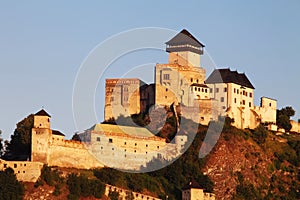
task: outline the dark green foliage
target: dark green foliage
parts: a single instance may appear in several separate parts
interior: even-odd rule
[[[23,185],[17,180],[13,170],[10,168],[8,168],[4,170],[6,171],[0,171],[0,200],[19,200],[23,199],[24,191]]]
[[[44,183],[45,183],[50,186],[55,186],[55,188],[54,190],[53,195],[57,196],[61,194],[61,190],[62,186],[64,183],[64,179],[60,177],[59,173],[57,169],[54,170],[52,169],[46,165],[44,165],[41,171],[41,175],[40,177],[35,184],[34,187],[38,187],[44,185]]]
[[[119,200],[119,193],[115,191],[110,191],[108,196],[110,199],[111,200]]]
[[[0,158],[1,158],[4,152],[4,149],[3,140],[1,136],[2,132],[0,129]]]
[[[258,144],[262,144],[265,143],[266,139],[268,135],[268,131],[267,130],[264,126],[260,124],[259,126],[254,129],[253,134],[253,140],[257,142]]]
[[[47,184],[50,186],[52,186],[57,185],[57,184],[62,182],[62,178],[60,178],[58,170],[53,170],[49,167],[46,165],[44,165],[41,171],[41,180],[42,180]]]
[[[77,199],[81,196],[85,197],[92,196],[96,197],[97,198],[101,198],[104,193],[105,189],[105,185],[99,180],[95,179],[89,179],[86,177],[82,175],[73,174],[73,173],[69,175],[67,179],[67,183],[70,193],[68,197],[68,199]]]
[[[22,160],[26,160],[30,158],[31,152],[31,131],[33,127],[34,120],[34,116],[32,114],[27,117],[18,123],[13,135],[11,135],[11,139],[9,143],[7,144],[7,148],[5,154],[5,158],[7,159]]]
[[[263,198],[259,192],[254,186],[254,185],[250,183],[245,181],[244,178],[244,177],[241,172],[237,172],[237,179],[239,184],[236,187],[236,193],[233,199],[240,199],[251,200],[256,199],[256,200],[260,199],[264,199]]]
[[[281,109],[282,110],[277,110],[277,117],[276,115],[277,124],[280,128],[284,128],[287,131],[291,131],[289,130],[293,127],[292,126],[290,122],[290,117],[294,116],[295,114],[295,112],[293,108],[289,106],[286,107]]]

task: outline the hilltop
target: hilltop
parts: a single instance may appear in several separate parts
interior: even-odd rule
[[[273,132],[269,132],[261,126],[253,131],[247,130],[241,130],[225,124],[223,131],[215,146],[208,156],[203,159],[198,159],[198,154],[207,130],[207,126],[199,126],[198,131],[194,140],[187,152],[172,164],[167,167],[157,171],[149,173],[135,174],[126,173],[107,168],[92,170],[73,170],[58,169],[62,174],[71,173],[78,173],[83,174],[91,179],[98,179],[106,183],[163,198],[167,193],[170,199],[181,199],[181,189],[189,179],[193,178],[200,182],[203,188],[207,191],[213,191],[216,195],[217,199],[299,199],[300,177],[299,173],[300,155],[300,135],[277,135]],[[42,190],[31,187],[31,190],[25,192],[25,196],[29,199]],[[62,185],[62,198],[67,196],[68,188],[66,182]],[[192,122],[186,126],[191,126],[196,125]],[[160,159],[154,162],[162,162]]]

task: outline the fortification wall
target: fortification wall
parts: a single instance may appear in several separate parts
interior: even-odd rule
[[[4,170],[7,168],[12,168],[14,171],[18,180],[20,181],[29,182],[36,182],[38,178],[39,178],[41,174],[41,170],[43,166],[43,163],[38,162],[22,161],[9,161],[1,160],[0,158],[0,170]]]
[[[98,161],[88,150],[85,146],[85,145],[79,142],[73,141],[64,140],[63,142],[61,141],[55,141],[50,145],[49,149],[48,160],[48,165],[51,166],[67,167],[72,168],[88,169],[98,167],[103,167],[103,164]]]
[[[297,122],[293,120],[290,120],[290,122],[292,126],[291,130],[289,131],[293,132],[300,133],[300,123]]]
[[[132,192],[133,200],[161,200],[161,199],[148,195],[143,194],[141,193],[133,192],[129,190],[128,190],[118,187],[106,184],[105,191],[105,195],[108,196],[109,194],[109,192],[113,192],[114,191],[119,193],[119,198],[120,200],[124,200],[127,199],[126,196],[131,194]]]

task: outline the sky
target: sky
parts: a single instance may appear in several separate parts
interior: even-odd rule
[[[69,139],[76,131],[80,131],[74,122],[72,102],[73,89],[80,67],[92,50],[98,45],[109,38],[122,32],[137,28],[156,27],[173,30],[179,32],[184,28],[188,30],[199,40],[206,45],[205,50],[218,68],[229,67],[234,70],[245,73],[255,87],[255,104],[259,106],[260,96],[266,96],[278,100],[278,108],[292,106],[296,111],[295,119],[300,118],[299,91],[299,82],[300,68],[299,64],[300,30],[300,1],[221,1],[217,2],[205,1],[93,1],[79,3],[79,1],[32,1],[0,1],[0,70],[0,129],[5,140],[13,133],[17,123],[30,114],[35,113],[43,107],[51,116],[51,128],[61,130]],[[98,122],[103,121],[103,104],[104,100],[103,79],[122,76],[125,71],[129,71],[134,67],[148,64],[149,69],[155,69],[150,63],[167,63],[167,52],[156,50],[145,50],[123,56],[111,64],[113,69],[99,78],[99,83],[95,90],[95,110]]]

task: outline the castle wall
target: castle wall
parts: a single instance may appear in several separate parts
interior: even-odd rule
[[[66,167],[73,168],[88,169],[96,167],[103,167],[103,164],[98,161],[88,150],[86,146],[82,143],[77,141],[59,140],[54,139],[51,144],[49,148],[48,163],[49,166],[53,166]]]
[[[141,80],[132,78],[134,79],[107,79],[106,82],[105,106],[105,120],[108,120],[109,118],[113,118],[117,119],[120,115],[126,116],[130,116],[130,115],[139,113],[141,111],[140,100],[140,87],[144,84]]]
[[[290,122],[292,126],[291,130],[289,131],[292,132],[300,133],[300,123],[293,120],[290,120]]]
[[[108,196],[110,191],[112,192],[114,191],[119,193],[119,200],[124,200],[128,199],[126,197],[127,195],[132,193],[133,197],[133,200],[161,200],[161,199],[148,195],[143,194],[141,193],[133,192],[129,190],[128,190],[118,187],[106,184],[105,189],[105,195]]]
[[[0,158],[0,170],[4,170],[9,167],[13,169],[15,173],[17,178],[19,181],[30,182],[36,182],[37,180],[40,176],[42,167],[43,167],[43,163],[38,162],[22,161],[9,161],[1,160]]]

